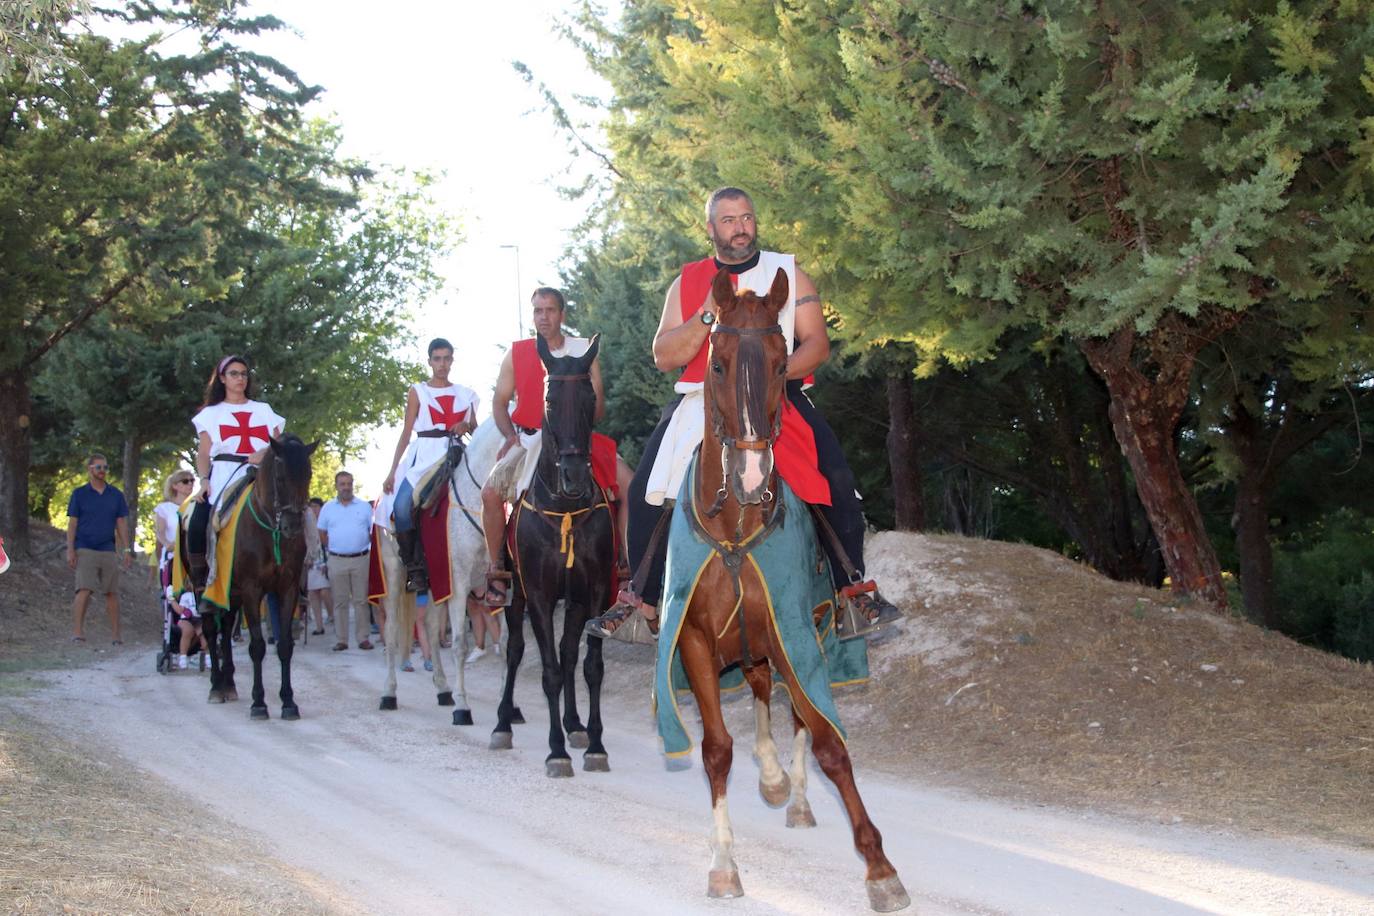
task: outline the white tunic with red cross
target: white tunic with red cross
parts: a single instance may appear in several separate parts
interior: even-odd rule
[[[416,433],[434,430],[447,430],[475,415],[479,401],[477,393],[471,389],[455,383],[445,387],[433,387],[423,381],[412,386],[419,403],[419,409],[412,428]],[[416,437],[411,442],[400,464],[404,477],[414,488],[427,470],[445,455],[447,440],[442,437]]]
[[[269,437],[281,435],[286,421],[264,402],[249,400],[244,403],[234,404],[226,401],[203,408],[193,417],[192,422],[198,434],[206,434],[210,441],[211,475],[209,496],[214,502],[227,486],[245,470],[246,463],[212,459],[220,455],[237,455],[246,458],[269,444]]]

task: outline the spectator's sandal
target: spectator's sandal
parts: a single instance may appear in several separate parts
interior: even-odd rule
[[[902,619],[903,615],[899,609],[880,595],[873,579],[843,587],[840,592],[841,608],[836,623],[837,636],[841,641],[860,638],[882,627]]]

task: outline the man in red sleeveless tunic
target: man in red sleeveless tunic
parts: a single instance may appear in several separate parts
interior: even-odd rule
[[[610,612],[587,623],[589,632],[610,636],[637,607],[651,622],[656,617],[667,541],[652,534],[677,491],[691,454],[701,440],[704,418],[700,394],[716,307],[709,290],[718,271],[729,270],[737,286],[766,292],[778,269],[787,273],[791,299],[778,318],[791,352],[787,365],[788,395],[784,402],[781,433],[774,449],[775,467],[802,500],[814,506],[833,535],[820,538],[831,561],[834,587],[856,611],[858,626],[845,635],[852,637],[900,618],[900,612],[878,594],[872,583],[863,583],[863,537],[865,525],[853,475],[833,432],[803,392],[813,373],[829,357],[829,343],[820,298],[810,277],[795,264],[794,256],[758,249],[753,201],[739,188],[723,188],[713,193],[707,205],[706,227],[716,255],[684,266],[669,289],[653,347],[655,364],[661,371],[683,370],[675,388],[680,396],[665,408],[660,423],[646,443],[643,458],[629,488],[628,554],[638,580],[641,563],[647,563],[638,595],[625,591]]]
[[[505,505],[515,500],[528,485],[537,460],[545,401],[545,368],[538,354],[534,337],[514,342],[501,364],[493,397],[492,420],[506,439],[482,491],[482,518],[489,556],[487,603],[494,605],[504,604],[510,574],[505,568],[503,543],[507,519]],[[565,299],[559,290],[543,286],[532,295],[532,324],[554,355],[584,355],[589,341],[562,333]],[[618,497],[630,486],[631,470],[617,455],[615,440],[593,431],[590,454],[593,477],[616,505],[620,544],[624,544],[626,519],[625,500]],[[592,363],[590,374],[597,401],[595,419],[603,417],[605,400],[599,358]]]

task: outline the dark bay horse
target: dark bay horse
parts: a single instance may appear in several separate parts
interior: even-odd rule
[[[549,706],[549,754],[546,760],[546,775],[567,778],[574,774],[566,746],[585,747],[584,770],[609,771],[608,757],[602,742],[600,692],[603,674],[602,639],[589,635],[583,670],[589,693],[589,717],[584,729],[576,707],[575,672],[581,635],[588,617],[606,608],[615,566],[613,509],[591,473],[590,444],[597,399],[589,375],[599,348],[599,337],[594,337],[584,356],[553,357],[541,336],[536,345],[546,371],[546,401],[540,454],[531,485],[514,510],[512,603],[506,612],[508,632],[506,681],[490,746],[494,749],[511,748],[511,725],[516,712],[513,702],[514,681],[524,650],[523,619],[527,610],[543,666],[542,684]],[[565,602],[561,643],[555,648],[554,613],[558,600]]]
[[[232,576],[227,609],[205,608],[203,612],[203,632],[210,649],[211,685],[208,699],[211,703],[237,699],[232,652],[232,626],[240,612],[246,616],[254,674],[250,715],[254,719],[268,719],[262,680],[262,662],[267,649],[260,625],[260,609],[264,595],[276,594],[283,620],[276,648],[281,667],[281,718],[290,721],[300,717],[290,681],[290,664],[294,647],[290,616],[295,610],[306,549],[304,518],[311,477],[310,457],[319,442],[308,445],[289,433],[281,439],[271,439],[236,527],[232,569],[218,569],[216,576]]]
[[[804,732],[810,732],[815,758],[837,788],[852,824],[855,846],[866,863],[866,882],[871,908],[883,912],[904,908],[910,901],[860,798],[826,678],[810,677],[827,660],[815,643],[813,615],[819,608],[799,600],[783,601],[790,593],[782,579],[800,579],[818,567],[809,516],[775,473],[772,448],[781,429],[788,352],[778,320],[789,294],[787,275],[779,269],[766,299],[748,291],[736,296],[728,272],[721,270],[711,288],[719,316],[712,332],[704,390],[705,429],[702,446],[676,509],[699,547],[689,547],[676,532],[669,542],[669,561],[696,571],[695,585],[669,611],[680,620],[675,643],[660,643],[660,668],[677,653],[703,720],[702,759],[709,782],[715,822],[708,894],[718,898],[743,894],[732,852],[733,836],[726,806],[726,788],[732,761],[732,742],[720,710],[720,676],[726,668],[738,664],[763,711],[757,715],[760,746],[773,746],[765,731],[774,671],[791,695],[796,736],[794,758],[805,752]],[[780,804],[790,793],[774,752],[762,769],[761,788],[769,804]],[[782,576],[761,557],[765,543],[790,544],[789,536],[801,536],[796,553],[782,556]],[[794,798],[788,826],[814,825],[808,806]],[[691,550],[700,550],[704,560],[681,560]],[[786,641],[788,632],[802,634],[801,643]],[[660,695],[657,703],[674,702]]]

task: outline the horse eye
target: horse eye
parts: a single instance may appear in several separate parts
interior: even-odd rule
[[[723,367],[719,361],[713,361],[711,365],[712,372],[717,375],[722,375],[724,371]]]

